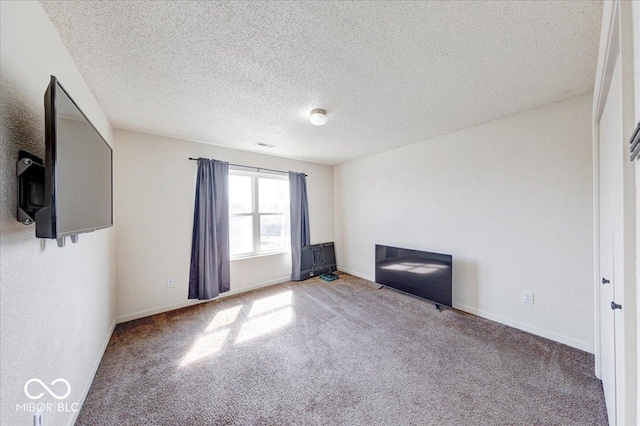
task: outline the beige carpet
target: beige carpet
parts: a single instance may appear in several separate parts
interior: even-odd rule
[[[387,289],[379,290],[374,283],[343,274],[339,280],[328,284],[316,278],[304,282],[284,284],[119,325],[115,331],[76,424],[85,425],[532,425],[607,424],[601,384],[593,375],[593,355],[474,316],[452,310],[436,311],[433,304]]]

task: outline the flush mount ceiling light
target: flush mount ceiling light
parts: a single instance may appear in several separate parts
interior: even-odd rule
[[[310,122],[315,125],[318,126],[323,125],[327,122],[326,111],[322,109],[315,109],[311,111],[310,116]]]

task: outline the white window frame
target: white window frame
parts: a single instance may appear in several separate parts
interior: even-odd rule
[[[285,213],[259,213],[259,178],[265,178],[286,181],[290,181],[287,175],[254,171],[249,171],[233,168],[229,168],[229,175],[246,176],[251,177],[252,205],[252,213],[230,213],[230,218],[236,216],[249,216],[253,218],[253,251],[231,255],[230,260],[243,259],[283,253],[291,253],[290,241],[288,241],[288,246],[284,248],[268,250],[262,250],[260,246],[261,239],[260,230],[260,216],[278,216],[284,214],[286,218],[286,225],[290,226],[290,216],[289,211],[285,208]]]

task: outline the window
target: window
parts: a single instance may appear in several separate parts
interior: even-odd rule
[[[232,257],[244,257],[272,252],[288,250],[290,246],[289,201],[289,184],[288,177],[261,173],[230,170],[229,175],[230,233],[230,253]]]

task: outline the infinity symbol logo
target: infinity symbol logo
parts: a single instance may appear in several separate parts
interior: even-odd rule
[[[24,389],[25,395],[31,399],[37,399],[41,398],[44,394],[44,392],[34,396],[29,393],[28,389],[29,385],[33,382],[37,382],[53,397],[59,400],[66,398],[71,393],[71,388],[69,382],[64,379],[59,378],[50,383],[51,387],[52,386],[59,382],[63,383],[67,386],[67,390],[64,395],[60,396],[53,392],[47,385],[37,378],[29,379],[25,384]]]

